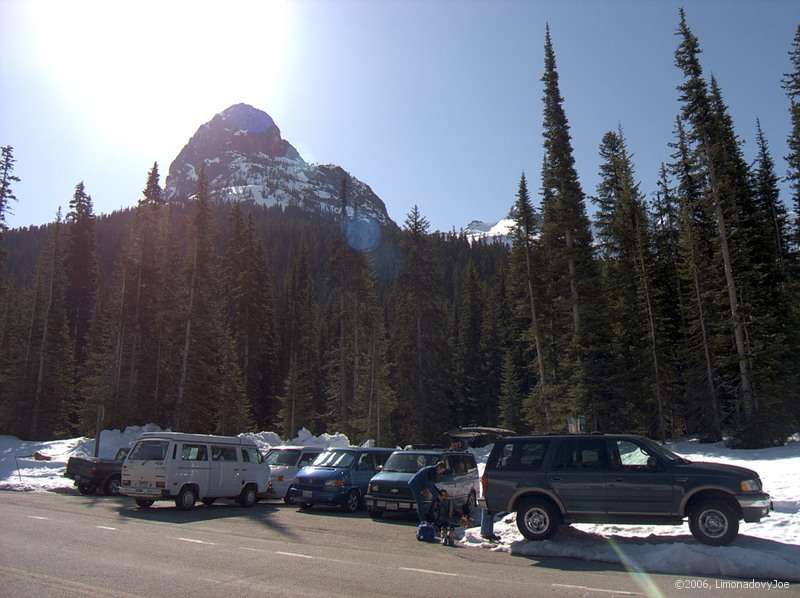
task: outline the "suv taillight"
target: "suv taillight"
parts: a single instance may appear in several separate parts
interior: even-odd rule
[[[483,496],[485,496],[487,491],[488,481],[487,475],[485,471],[481,477],[481,484],[482,492]]]

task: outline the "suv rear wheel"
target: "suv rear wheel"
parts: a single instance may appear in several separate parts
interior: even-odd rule
[[[552,503],[542,499],[527,499],[521,503],[516,511],[516,517],[518,529],[526,539],[533,541],[538,541],[547,539],[553,536],[557,531],[559,523],[560,517]]]
[[[731,543],[738,533],[739,521],[733,509],[724,502],[716,500],[709,500],[698,503],[691,511],[689,515],[689,524],[691,533],[699,542],[714,546],[723,546]]]

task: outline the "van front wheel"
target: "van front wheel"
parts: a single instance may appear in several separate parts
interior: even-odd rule
[[[352,513],[358,510],[361,503],[361,499],[359,491],[355,489],[352,489],[348,491],[343,504],[343,509],[345,512]]]
[[[237,500],[240,506],[247,508],[253,507],[256,503],[258,498],[256,491],[252,485],[247,485],[242,491],[240,495]]]
[[[184,511],[190,510],[194,507],[197,500],[197,496],[193,487],[189,486],[184,486],[178,495],[175,500],[176,506],[179,510]]]

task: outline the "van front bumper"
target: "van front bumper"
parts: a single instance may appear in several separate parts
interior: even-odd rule
[[[347,489],[325,490],[317,488],[313,489],[307,489],[291,487],[289,491],[291,499],[298,503],[318,504],[339,505],[343,505],[346,495]]]
[[[392,511],[407,512],[416,510],[416,502],[412,500],[378,496],[370,495],[366,495],[365,500],[367,508],[371,510],[390,512]],[[431,501],[425,500],[426,510]]]

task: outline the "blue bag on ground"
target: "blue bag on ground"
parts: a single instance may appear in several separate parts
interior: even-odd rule
[[[426,523],[421,523],[418,527],[416,538],[420,541],[430,542],[435,540],[435,528],[432,524]]]

